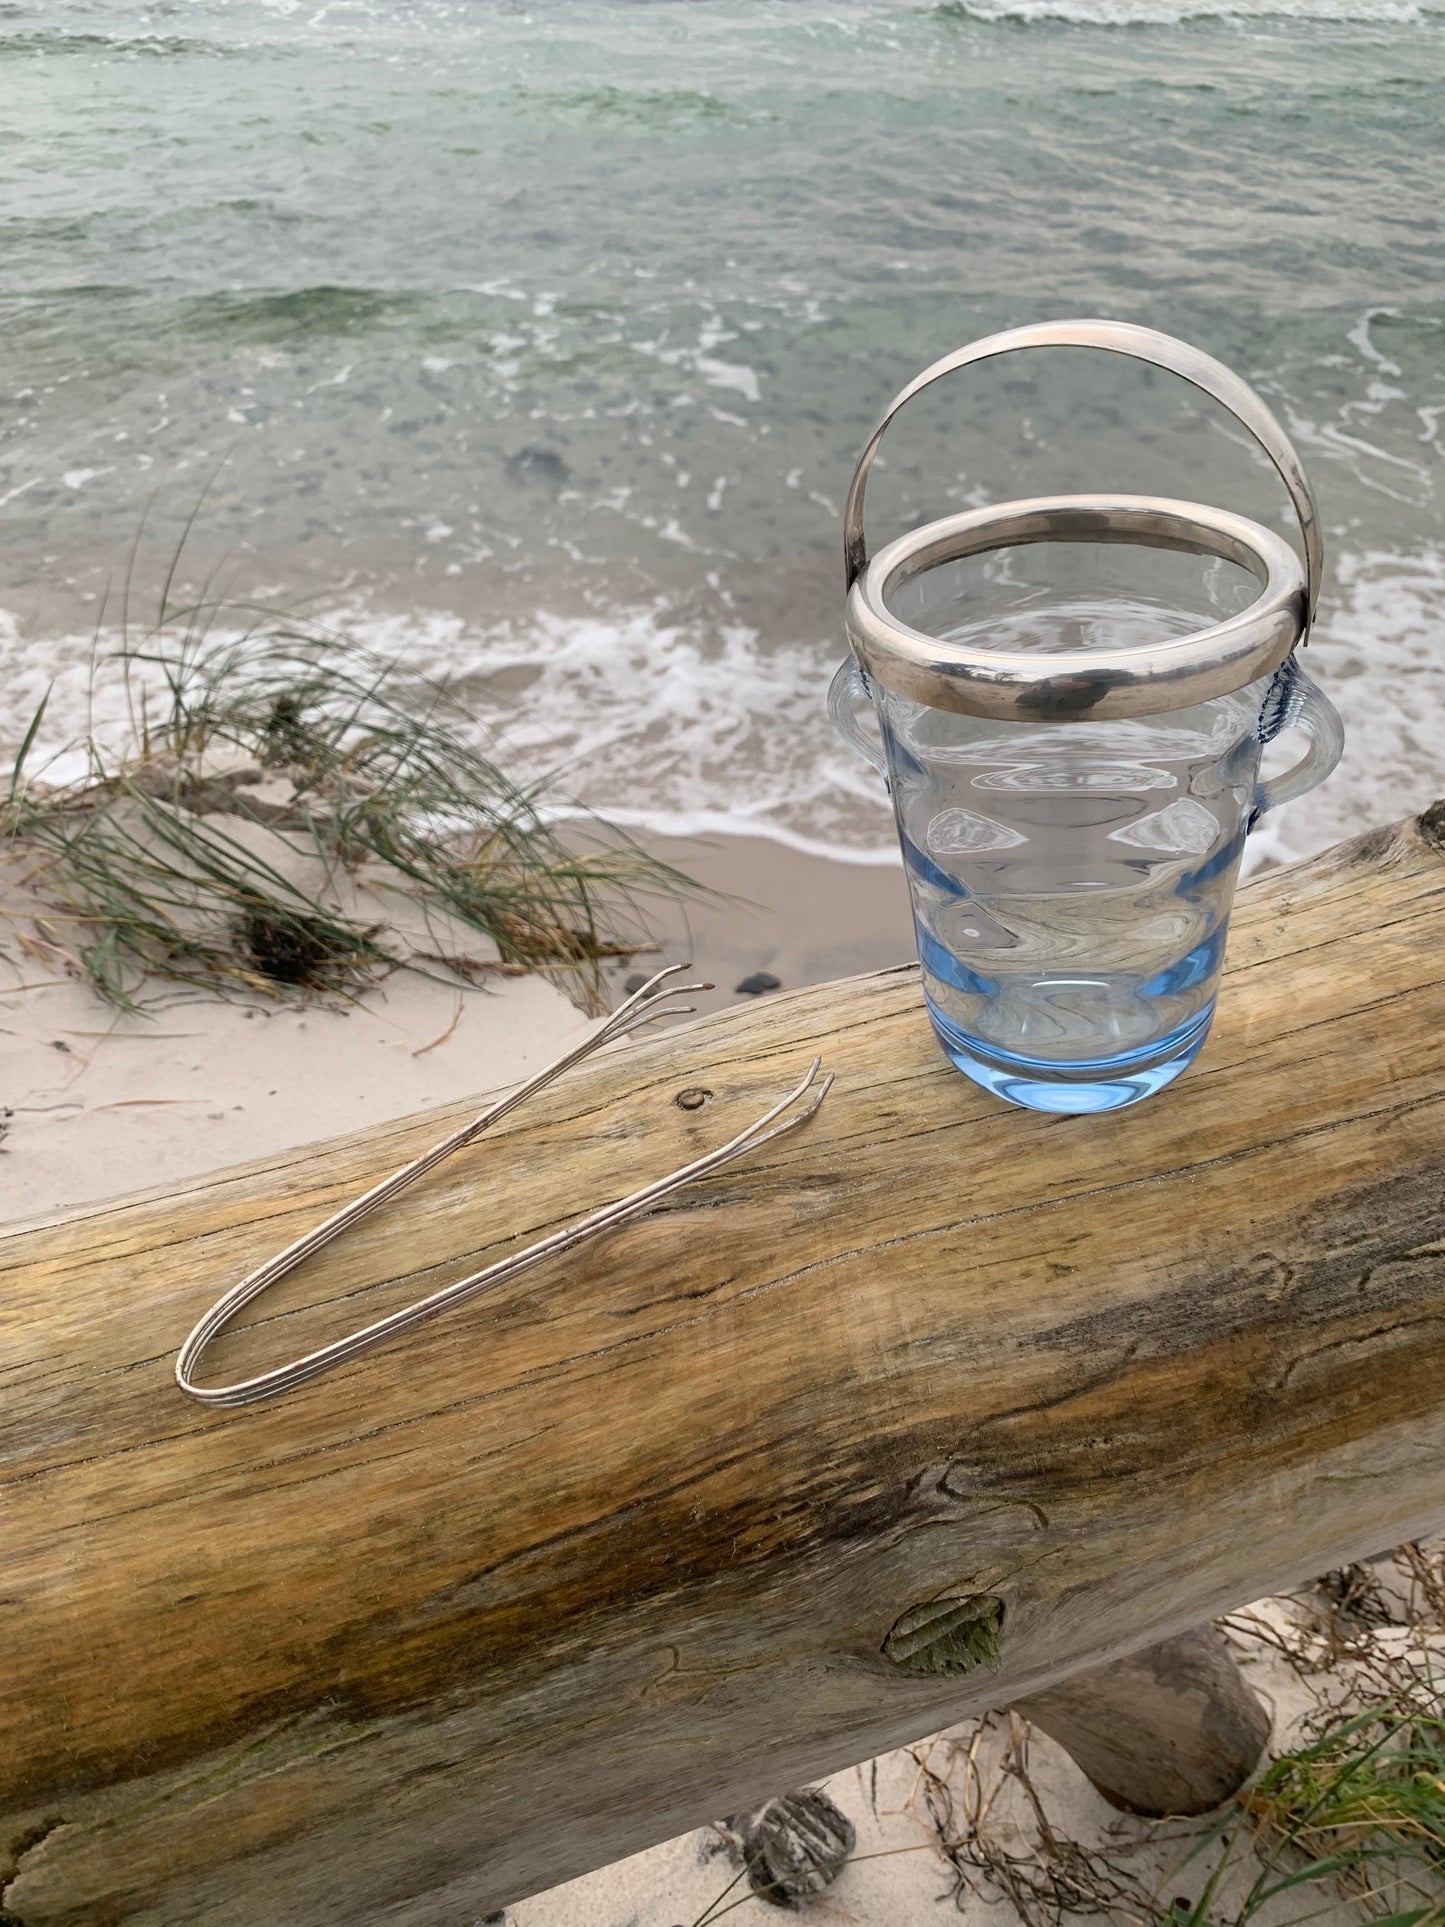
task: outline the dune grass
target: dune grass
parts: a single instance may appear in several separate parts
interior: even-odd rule
[[[167,587],[156,626],[93,662],[91,677],[118,683],[130,722],[125,741],[105,748],[93,735],[70,746],[68,780],[46,780],[54,755],[36,767],[47,705],[39,705],[0,800],[0,842],[15,900],[4,911],[13,939],[31,956],[82,977],[113,1004],[128,1010],[154,977],[225,991],[347,993],[401,964],[442,964],[466,976],[491,969],[555,971],[583,1003],[600,1001],[602,960],[645,947],[647,902],[706,894],[689,878],[601,819],[576,814],[560,829],[543,808],[555,800],[543,785],[518,784],[475,746],[477,731],[452,693],[323,629],[273,613],[208,604],[173,608]],[[399,890],[436,934],[431,946],[398,946],[383,914],[367,915],[366,897]],[[478,947],[458,939],[470,931],[491,941]]]
[[[1322,1892],[1338,1893],[1346,1917],[1378,1927],[1445,1927],[1445,1695],[1428,1668],[1402,1682],[1394,1693],[1353,1713],[1334,1716],[1315,1740],[1281,1754],[1238,1800],[1238,1809],[1206,1836],[1197,1853],[1221,1840],[1224,1848],[1197,1901],[1177,1905],[1165,1918],[1166,1927],[1246,1927],[1246,1923],[1306,1921],[1320,1914]],[[1237,1879],[1246,1850],[1254,1868],[1239,1888]],[[1221,1896],[1232,1883],[1238,1895],[1225,1907]]]

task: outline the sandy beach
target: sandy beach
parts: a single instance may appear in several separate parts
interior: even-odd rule
[[[396,972],[352,1003],[314,998],[226,1000],[183,987],[156,990],[152,1015],[118,1013],[87,987],[28,958],[0,979],[0,1102],[11,1114],[0,1147],[0,1220],[28,1219],[68,1205],[142,1189],[517,1083],[586,1034],[593,1023],[547,975],[493,976],[465,987],[431,967]],[[654,847],[728,900],[659,908],[656,948],[607,966],[614,1003],[631,983],[671,962],[686,962],[717,987],[695,999],[701,1011],[748,1000],[736,986],[761,972],[790,987],[905,961],[912,952],[902,868],[829,862],[763,839],[718,839],[708,843],[663,841]]]
[[[656,919],[661,961],[690,961],[716,988],[698,999],[700,1010],[720,1009],[746,996],[737,986],[758,972],[774,976],[787,988],[845,977],[911,960],[916,953],[902,862],[867,864],[816,857],[766,838],[720,837],[711,840],[657,839],[648,846],[728,900],[661,908]],[[622,974],[630,976],[648,961],[644,957]]]

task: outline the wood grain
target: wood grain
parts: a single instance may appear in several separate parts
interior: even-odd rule
[[[461,1106],[71,1217],[0,1240],[5,1406],[0,1461],[0,1908],[29,1927],[449,1926],[662,1837],[1181,1631],[1243,1600],[1422,1530],[1445,1512],[1445,871],[1434,812],[1242,893],[1216,1029],[1198,1065],[1163,1097],[1111,1117],[1068,1120],[1004,1109],[936,1054],[911,968],[780,996],[602,1056],[259,1302],[211,1357],[215,1380],[294,1356],[715,1145],[787,1088],[820,1049],[838,1084],[813,1123],[620,1232],[271,1405],[209,1413],[183,1399],[170,1376],[182,1335],[225,1285],[464,1115]],[[880,1650],[899,1617],[923,1601],[986,1596],[1000,1600],[999,1666],[952,1678],[904,1671]],[[701,1085],[712,1101],[686,1112],[675,1093]]]

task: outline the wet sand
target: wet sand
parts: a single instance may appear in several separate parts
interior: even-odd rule
[[[659,909],[653,922],[661,948],[657,958],[641,956],[610,971],[611,980],[620,984],[664,962],[689,962],[717,987],[697,999],[701,1010],[715,1010],[750,1001],[737,987],[747,978],[764,972],[788,989],[909,962],[916,954],[902,863],[867,866],[806,854],[764,838],[720,838],[712,840],[654,840],[648,847],[728,900]]]

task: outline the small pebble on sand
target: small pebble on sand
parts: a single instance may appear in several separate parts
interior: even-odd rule
[[[777,990],[782,987],[780,979],[768,972],[758,971],[745,978],[735,986],[735,994],[754,996]]]

